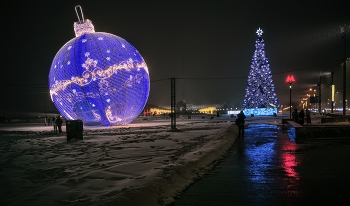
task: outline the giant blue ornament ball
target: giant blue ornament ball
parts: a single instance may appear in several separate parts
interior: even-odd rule
[[[94,27],[91,21],[87,19],[79,19],[79,21],[74,23],[74,28],[76,37],[67,42],[57,53],[54,58],[49,73],[49,84],[51,99],[62,116],[68,120],[81,120],[87,125],[101,125],[105,126],[126,125],[130,123],[138,117],[142,111],[148,99],[150,88],[150,80],[147,65],[138,50],[124,39],[113,34],[101,32],[95,32]]]

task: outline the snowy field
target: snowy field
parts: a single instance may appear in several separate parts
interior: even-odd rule
[[[212,119],[208,118],[177,119],[176,127],[180,132],[170,132],[170,119],[139,119],[130,125],[107,128],[103,127],[84,127],[83,140],[72,139],[68,143],[66,134],[54,134],[52,126],[45,126],[41,124],[0,124],[0,171],[1,205],[145,205],[167,205],[173,202],[175,197],[198,178],[211,168],[215,162],[221,158],[236,140],[238,131],[233,119],[228,117],[217,117]],[[273,124],[281,124],[281,117],[272,117],[258,118],[247,118],[247,122],[261,122]]]

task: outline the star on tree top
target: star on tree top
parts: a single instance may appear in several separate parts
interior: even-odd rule
[[[260,36],[261,36],[263,32],[260,28],[259,26],[259,28],[256,32],[260,38]]]

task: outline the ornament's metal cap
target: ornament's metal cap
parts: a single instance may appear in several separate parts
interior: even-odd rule
[[[76,37],[78,37],[86,33],[93,33],[95,32],[94,27],[92,23],[89,19],[86,19],[83,21],[74,22],[74,29]]]

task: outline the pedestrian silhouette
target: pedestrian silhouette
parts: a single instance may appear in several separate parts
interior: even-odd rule
[[[245,119],[246,117],[244,113],[243,114],[243,110],[242,109],[238,115],[237,113],[236,125],[238,126],[239,130],[239,136],[243,135],[241,136],[244,137],[244,129]]]
[[[297,109],[294,109],[293,114],[292,112],[292,117],[294,122],[299,123],[299,119]]]
[[[57,116],[56,121],[58,132],[58,133],[62,133],[62,128],[63,120],[59,117],[61,116]]]
[[[311,126],[311,121],[310,110],[308,109],[306,109],[306,117],[307,125],[309,125],[310,124]]]
[[[304,111],[302,108],[301,111],[299,113],[299,124],[302,125],[304,124],[304,115],[305,117]]]
[[[54,130],[54,133],[57,133],[57,128],[56,117],[52,117],[52,122]]]

